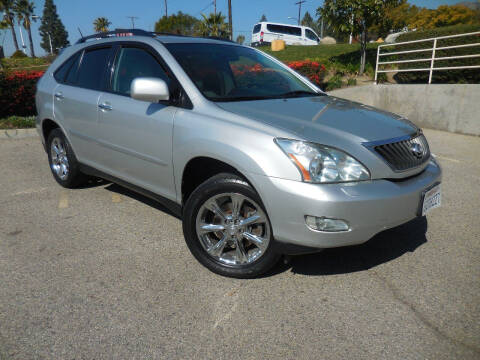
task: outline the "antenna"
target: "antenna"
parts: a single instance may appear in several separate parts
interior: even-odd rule
[[[80,29],[80,27],[77,27],[78,30],[81,36],[82,39],[83,37],[83,35]]]
[[[132,29],[136,28],[135,27],[135,19],[136,19],[140,18],[136,16],[127,16],[127,18],[130,18],[132,23]]]

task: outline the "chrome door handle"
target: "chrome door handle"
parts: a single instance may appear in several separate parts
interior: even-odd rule
[[[99,104],[98,106],[101,110],[108,111],[112,110],[112,106],[105,103],[101,103],[103,104]]]
[[[55,93],[54,95],[57,100],[61,100],[64,99],[64,95],[60,92]]]

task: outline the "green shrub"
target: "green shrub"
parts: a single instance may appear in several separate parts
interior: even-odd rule
[[[353,78],[349,78],[347,81],[347,86],[356,86],[357,84],[357,80]]]
[[[22,58],[26,58],[27,56],[23,51],[19,50],[15,51],[12,55],[11,58],[16,59]]]
[[[326,84],[325,89],[325,91],[330,91],[336,89],[341,88],[344,84],[342,80],[340,75],[337,74],[330,78]]]
[[[4,118],[0,118],[0,129],[8,129],[29,128],[34,128],[35,126],[35,116],[28,116],[24,117],[18,116],[9,116],[11,117]]]
[[[422,31],[411,32],[403,34],[398,37],[397,42],[401,42],[418,40],[450,35],[480,31],[480,25],[457,25],[455,26],[445,27]],[[480,69],[447,70],[433,71],[432,83],[480,83]],[[405,72],[397,73],[393,78],[400,83],[428,83],[429,71],[423,71],[421,72]],[[443,39],[437,41],[437,48],[442,47],[456,45],[460,45],[480,42],[480,35],[469,36],[457,38]],[[475,65],[480,65],[480,58],[472,58],[449,60],[435,60],[434,67],[443,67]],[[436,51],[436,57],[444,57],[475,54],[480,54],[480,47],[469,47]],[[394,46],[385,48],[390,52],[407,50],[428,49],[433,48],[433,40],[424,42]],[[403,60],[428,58],[432,56],[430,51],[416,53],[387,56],[382,58],[382,61]],[[398,65],[398,69],[426,68],[430,68],[430,61],[421,62],[407,63]]]

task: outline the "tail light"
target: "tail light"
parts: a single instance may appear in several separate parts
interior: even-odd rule
[[[262,30],[260,33],[260,42],[264,42],[263,41],[264,32]]]

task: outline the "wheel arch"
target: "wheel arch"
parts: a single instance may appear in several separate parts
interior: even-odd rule
[[[185,204],[192,192],[201,184],[208,179],[220,173],[231,173],[241,177],[243,179],[256,191],[253,185],[246,175],[230,164],[216,158],[208,156],[197,156],[190,159],[186,164],[182,172],[181,185],[181,196],[182,204]]]

